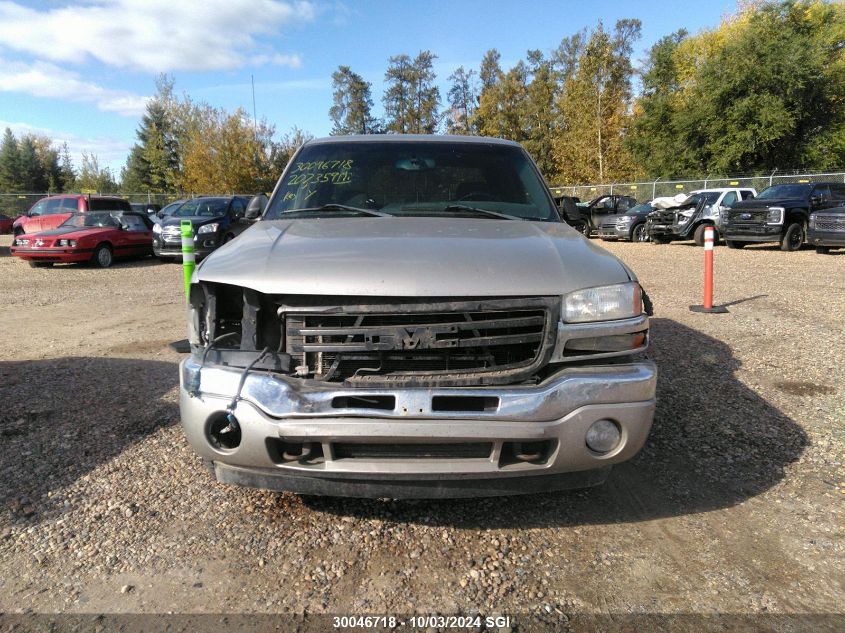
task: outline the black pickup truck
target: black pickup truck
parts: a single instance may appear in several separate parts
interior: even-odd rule
[[[814,212],[840,206],[845,204],[845,183],[816,183],[779,184],[767,188],[755,198],[736,202],[725,215],[721,229],[727,245],[731,248],[741,248],[750,243],[779,242],[782,251],[797,251],[805,244],[810,215]]]

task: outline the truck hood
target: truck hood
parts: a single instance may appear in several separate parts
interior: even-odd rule
[[[734,210],[745,209],[763,209],[774,206],[784,206],[788,208],[793,207],[806,207],[807,203],[806,200],[791,198],[776,198],[760,199],[753,198],[745,200],[738,201],[729,207]]]
[[[195,280],[236,285],[269,294],[325,295],[344,296],[453,297],[559,295],[581,288],[627,282],[630,278],[626,268],[613,256],[562,223],[459,218],[333,218],[260,221],[206,258],[197,268]]]

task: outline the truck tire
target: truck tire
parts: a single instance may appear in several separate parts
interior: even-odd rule
[[[727,240],[726,238],[725,242],[729,249],[741,249],[745,247],[748,243],[747,242],[739,241]]]
[[[817,246],[816,249],[816,253],[825,255],[830,253],[830,247],[824,246]]]
[[[710,224],[702,224],[697,227],[694,232],[693,239],[696,245],[701,247],[705,246],[704,245],[705,228],[709,227],[713,228],[714,236],[714,245],[719,243],[719,235],[717,229]]]
[[[804,229],[802,223],[793,221],[787,227],[781,240],[780,247],[782,251],[789,252],[799,251],[804,245]]]

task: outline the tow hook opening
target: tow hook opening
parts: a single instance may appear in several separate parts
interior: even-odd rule
[[[547,463],[552,454],[553,454],[557,444],[556,440],[543,440],[535,441],[508,441],[503,443],[499,463],[500,468],[503,467],[521,463],[527,463],[535,465],[541,465]]]
[[[218,412],[209,419],[207,426],[207,436],[211,445],[218,450],[229,451],[236,449],[240,445],[242,437],[241,427],[237,419],[232,412]]]

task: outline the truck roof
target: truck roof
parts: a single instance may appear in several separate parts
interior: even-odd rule
[[[323,137],[308,141],[305,145],[344,142],[426,142],[449,143],[492,144],[521,147],[519,143],[513,141],[492,137],[487,137],[456,135],[416,134],[371,134],[367,135],[347,135]]]

